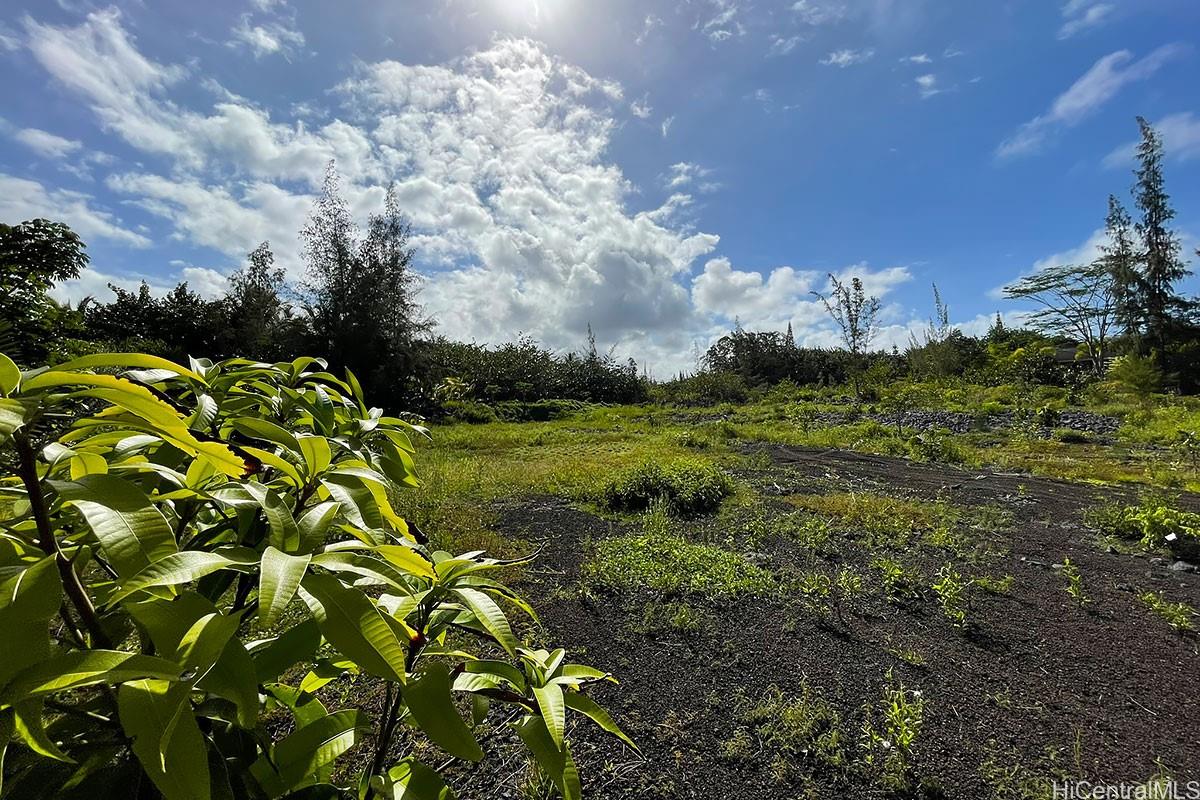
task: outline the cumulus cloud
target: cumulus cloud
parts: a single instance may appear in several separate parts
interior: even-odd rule
[[[1057,34],[1058,39],[1065,40],[1079,33],[1107,22],[1115,8],[1115,4],[1110,2],[1099,2],[1095,0],[1070,0],[1062,7],[1062,16],[1064,21]]]
[[[123,227],[119,219],[111,213],[92,205],[93,198],[80,192],[48,188],[36,181],[0,173],[0,220],[25,220],[41,217],[64,221],[84,238],[94,237],[137,248],[148,247],[151,243],[145,236]]]
[[[700,192],[711,192],[720,188],[720,184],[708,179],[713,170],[691,162],[680,162],[670,166],[668,174],[663,176],[662,181],[664,187],[670,190],[677,190],[691,187]]]
[[[874,56],[874,49],[868,49],[856,50],[854,49],[840,49],[832,52],[825,58],[819,62],[824,65],[845,68],[854,65],[866,62]]]
[[[813,346],[836,345],[836,334],[832,331],[824,304],[811,294],[814,290],[826,294],[829,289],[827,273],[815,270],[798,270],[789,266],[777,267],[765,275],[757,271],[736,269],[727,258],[713,258],[706,262],[703,270],[692,282],[692,300],[697,310],[710,316],[720,329],[735,319],[748,330],[782,330],[791,324],[799,344]],[[839,270],[835,273],[839,280],[846,281],[853,277],[860,277],[868,293],[885,299],[896,287],[912,279],[906,267],[895,267],[877,271],[862,263]]]
[[[630,110],[633,115],[641,119],[647,119],[652,115],[653,110],[648,101],[648,93],[641,98],[631,103]]]
[[[1165,153],[1168,158],[1184,161],[1200,158],[1200,117],[1190,112],[1167,115],[1152,124],[1161,137]],[[1121,145],[1106,156],[1102,163],[1109,168],[1125,167],[1133,164],[1138,142],[1134,140]]]
[[[1141,59],[1135,60],[1132,52],[1125,50],[1117,51],[1101,58],[1069,88],[1055,99],[1048,111],[1023,124],[1012,136],[1001,143],[995,152],[998,158],[1009,158],[1032,154],[1040,150],[1057,131],[1077,125],[1109,101],[1126,86],[1149,78],[1170,61],[1182,55],[1187,49],[1182,45],[1172,44],[1160,47]]]

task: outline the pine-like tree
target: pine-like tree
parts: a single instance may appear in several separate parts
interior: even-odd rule
[[[1142,306],[1143,290],[1139,268],[1139,259],[1134,247],[1132,223],[1128,213],[1116,197],[1109,195],[1106,220],[1107,243],[1100,247],[1102,255],[1100,260],[1111,279],[1115,319],[1120,329],[1135,341],[1139,340],[1145,320],[1144,310]]]
[[[1168,227],[1175,215],[1164,187],[1163,168],[1164,153],[1161,138],[1145,118],[1137,117],[1142,138],[1137,149],[1138,167],[1133,195],[1141,216],[1136,226],[1142,249],[1140,254],[1142,263],[1140,286],[1141,304],[1144,315],[1146,336],[1152,346],[1163,352],[1169,344],[1174,323],[1186,308],[1187,302],[1174,291],[1174,284],[1190,274],[1181,258],[1181,245],[1178,235]]]

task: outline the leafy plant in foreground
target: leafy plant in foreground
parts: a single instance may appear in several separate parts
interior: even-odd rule
[[[1178,633],[1187,633],[1196,631],[1193,620],[1197,615],[1196,610],[1184,602],[1173,603],[1164,599],[1161,593],[1146,592],[1140,595],[1140,600],[1153,612],[1159,616],[1165,621]]]
[[[0,730],[0,756],[10,749],[4,791],[21,798],[93,795],[112,785],[153,787],[168,800],[207,800],[212,797],[453,798],[435,769],[393,751],[401,725],[412,728],[455,759],[479,760],[484,752],[454,698],[469,699],[479,722],[494,703],[512,707],[511,723],[543,772],[566,799],[580,797],[580,781],[564,733],[569,708],[634,746],[583,688],[612,676],[565,660],[565,652],[521,648],[501,604],[533,614],[528,604],[490,575],[512,562],[430,550],[421,532],[394,513],[388,493],[417,485],[411,438],[424,430],[366,405],[354,375],[336,378],[315,358],[273,364],[192,360],[189,368],[145,354],[104,354],[24,372],[0,355],[0,443],[18,470],[0,483]],[[375,718],[353,708],[331,711],[312,693],[345,673],[371,676],[385,687],[381,713]],[[337,759],[369,737],[374,750],[357,776],[337,769]],[[39,432],[63,423],[75,419],[57,441],[37,442]],[[480,640],[484,658],[464,649],[470,639]],[[275,710],[293,718],[281,727]]]
[[[937,573],[937,580],[931,585],[937,596],[944,615],[955,627],[962,628],[967,627],[969,604],[969,582],[947,562]]]
[[[1067,582],[1066,590],[1077,603],[1082,607],[1090,605],[1092,601],[1086,592],[1079,569],[1069,558],[1063,558],[1062,573]]]

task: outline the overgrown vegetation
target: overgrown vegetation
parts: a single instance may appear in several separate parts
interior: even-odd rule
[[[716,509],[724,498],[733,493],[733,480],[716,465],[708,461],[693,458],[676,460],[667,463],[647,462],[614,477],[604,487],[602,502],[610,509],[624,511],[637,511],[647,509],[658,502],[673,514],[688,515],[708,512]]]
[[[395,512],[388,494],[417,485],[412,440],[426,431],[368,405],[352,372],[339,380],[314,358],[268,364],[192,360],[190,367],[141,354],[104,354],[27,372],[0,355],[0,441],[16,472],[3,476],[0,629],[9,651],[0,668],[0,753],[9,748],[4,788],[12,797],[59,797],[65,789],[103,794],[113,782],[134,787],[147,780],[168,800],[230,796],[277,797],[342,792],[365,798],[447,793],[437,769],[396,748],[402,723],[455,760],[479,761],[484,751],[456,705],[456,697],[470,700],[475,725],[485,720],[492,703],[516,709],[510,721],[541,771],[564,798],[579,798],[581,784],[564,731],[569,708],[634,746],[582,689],[611,677],[588,666],[566,663],[565,651],[526,648],[514,633],[506,608],[533,615],[525,601],[494,578],[510,562],[430,548],[424,535]],[[353,706],[330,711],[314,692],[349,675],[371,676],[385,691],[377,716]],[[336,769],[337,760],[369,740],[372,751],[353,772]],[[46,421],[66,411],[75,419],[57,439],[42,440]]]

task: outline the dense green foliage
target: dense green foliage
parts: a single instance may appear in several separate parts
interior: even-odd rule
[[[635,511],[647,509],[657,502],[662,503],[673,513],[683,515],[703,513],[716,509],[724,498],[733,493],[733,480],[713,463],[698,459],[681,459],[665,463],[647,462],[613,477],[604,487],[603,500],[605,505],[613,510]]]
[[[0,443],[16,470],[0,482],[0,635],[7,652],[0,664],[0,746],[7,797],[97,797],[113,786],[130,787],[131,796],[191,800],[225,797],[453,798],[436,770],[414,758],[414,744],[425,740],[454,758],[474,761],[484,754],[472,728],[487,718],[510,724],[560,796],[579,798],[580,782],[564,732],[569,708],[633,746],[605,712],[581,690],[611,676],[519,639],[505,608],[533,617],[532,608],[494,577],[511,562],[438,550],[394,510],[397,494],[417,487],[412,438],[426,431],[367,404],[352,372],[339,380],[314,358],[275,363],[191,361],[189,368],[146,354],[104,354],[25,372],[0,355]],[[380,713],[326,707],[339,696],[321,689],[347,675],[367,676],[387,687]],[[43,439],[64,414],[73,420],[58,438]],[[456,700],[470,701],[473,725],[461,717]]]

